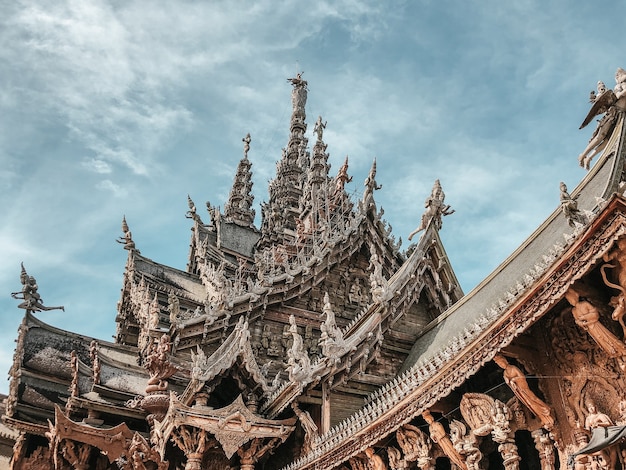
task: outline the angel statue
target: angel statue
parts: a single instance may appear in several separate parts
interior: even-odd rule
[[[56,310],[60,310],[64,311],[64,306],[52,307],[43,306],[43,301],[38,291],[38,286],[34,277],[28,275],[22,262],[21,269],[20,280],[22,284],[22,287],[21,291],[11,293],[11,296],[16,299],[21,299],[24,301],[18,305],[18,308],[23,308],[29,313],[43,311]]]
[[[615,127],[619,117],[626,109],[626,70],[618,68],[615,75],[616,85],[614,90],[609,90],[603,82],[599,81],[597,85],[597,93],[591,92],[590,97],[592,107],[580,127],[580,129],[584,128],[592,121],[594,117],[604,114],[604,116],[599,120],[596,128],[587,146],[579,156],[578,160],[580,165],[586,169],[590,169],[590,164],[594,156],[604,150]]]
[[[434,184],[431,194],[425,201],[425,210],[422,216],[420,225],[408,236],[409,241],[419,232],[426,229],[431,220],[434,220],[436,230],[440,230],[442,223],[442,216],[446,216],[455,212],[450,205],[444,204],[445,194],[443,191],[439,180],[437,179]]]

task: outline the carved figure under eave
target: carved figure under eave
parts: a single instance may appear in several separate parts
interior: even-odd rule
[[[580,295],[572,286],[566,292],[565,297],[572,307],[572,314],[577,325],[584,329],[605,352],[612,358],[622,358],[626,356],[626,345],[616,337],[603,325],[599,322],[600,314],[598,309],[585,298]],[[624,364],[622,360],[620,367],[624,368]]]
[[[551,431],[554,427],[555,422],[550,407],[532,392],[528,384],[524,373],[517,367],[509,363],[504,356],[497,353],[493,360],[503,369],[503,374],[504,380],[521,402],[529,408],[539,419],[546,430]]]
[[[463,470],[468,470],[464,460],[458,452],[445,430],[444,426],[435,419],[429,411],[424,411],[421,416],[425,419],[429,426],[429,432],[431,440],[439,445],[444,453],[450,460],[454,464]]]

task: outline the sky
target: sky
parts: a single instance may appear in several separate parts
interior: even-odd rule
[[[353,181],[346,188],[358,198],[373,160],[377,159],[377,181],[384,186],[374,195],[396,237],[404,239],[418,224],[434,181],[438,178],[455,213],[445,218],[440,235],[463,290],[467,293],[492,271],[558,207],[560,180],[572,190],[586,174],[576,163],[594,128],[578,129],[589,108],[588,95],[600,79],[612,88],[617,67],[626,67],[626,39],[623,34],[626,1],[586,2],[524,0],[442,1],[233,1],[72,0],[40,1],[0,0],[0,359],[0,370],[9,371],[18,327],[24,313],[9,293],[20,290],[20,262],[36,280],[45,305],[65,305],[65,311],[40,312],[37,317],[53,326],[111,341],[127,253],[117,241],[124,215],[142,255],[169,266],[186,269],[192,223],[185,216],[189,194],[206,222],[205,201],[224,207],[243,148],[242,138],[250,132],[256,214],[288,138],[292,88],[286,80],[301,71],[309,86],[307,113],[309,141],[317,115],[328,122],[324,135],[333,176],[348,154]],[[9,381],[0,381],[0,393],[7,393]]]

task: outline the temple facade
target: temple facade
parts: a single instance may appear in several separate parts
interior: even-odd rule
[[[413,242],[404,252],[375,201],[377,164],[374,160],[360,198],[349,197],[344,185],[351,180],[347,161],[331,176],[322,117],[314,123],[312,146],[306,136],[307,82],[299,75],[292,79],[290,134],[261,210],[260,228],[255,225],[250,134],[243,139],[243,152],[224,211],[208,203],[202,216],[190,198],[187,216],[193,229],[185,272],[159,263],[140,253],[125,219],[119,241],[128,254],[117,311],[115,341],[109,342],[61,330],[38,320],[37,312],[54,308],[43,305],[35,280],[22,265],[21,291],[13,293],[26,313],[19,331],[0,433],[3,453],[13,470],[50,469],[196,470],[397,469],[443,470],[544,469],[619,469],[626,461],[626,447],[620,443],[626,429],[626,199],[623,194],[626,186],[626,72],[619,68],[614,90],[599,89],[584,125],[598,115],[603,116],[578,162],[589,170],[571,194],[563,183],[554,211],[526,241],[470,293],[463,294],[439,236],[443,217],[452,213],[439,181],[435,181],[419,225],[409,238]]]

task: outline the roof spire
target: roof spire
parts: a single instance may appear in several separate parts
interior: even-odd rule
[[[255,211],[252,207],[254,197],[251,192],[253,184],[252,181],[251,163],[248,159],[248,152],[250,148],[251,138],[249,133],[241,140],[244,142],[243,159],[240,160],[233,183],[228,201],[225,206],[224,213],[225,218],[240,225],[247,226],[253,226],[254,223]]]
[[[269,202],[263,212],[262,232],[271,231],[282,239],[286,229],[295,234],[296,220],[299,215],[299,206],[302,189],[304,170],[308,161],[308,153],[306,149],[309,140],[304,136],[306,129],[306,118],[305,107],[307,99],[307,82],[302,79],[302,73],[298,73],[295,78],[287,79],[293,86],[291,97],[293,109],[290,124],[290,134],[287,146],[283,151],[282,159],[277,163],[276,178],[269,184]],[[264,233],[265,238],[271,233]]]

